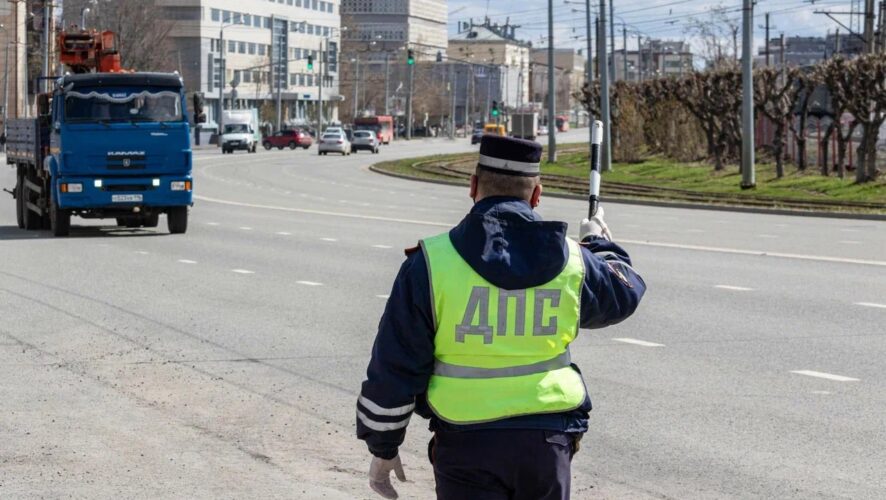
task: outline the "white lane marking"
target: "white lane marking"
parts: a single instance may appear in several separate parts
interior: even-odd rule
[[[690,250],[719,253],[765,257],[774,257],[788,259],[835,263],[856,264],[886,267],[886,261],[882,261],[836,257],[763,251],[693,245],[659,242],[639,240],[621,239],[617,241],[617,243],[664,248],[668,248],[684,250]]]
[[[873,303],[865,302],[858,302],[854,304],[867,307],[880,308],[886,309],[886,304]]]
[[[276,232],[275,234],[283,236],[290,236],[291,234],[292,233],[281,231],[280,232]]]
[[[795,370],[790,372],[792,373],[807,376],[842,382],[855,382],[860,380],[860,379],[844,376],[810,370]]]
[[[385,299],[387,299],[391,296],[384,294],[380,294],[375,296],[378,298]]]
[[[819,390],[815,390],[811,391],[812,394],[823,395],[829,395],[833,393],[831,391]]]
[[[799,254],[779,252],[769,252],[758,250],[752,250],[659,242],[643,240],[619,239],[618,243],[664,248],[744,255],[824,262],[867,265],[886,267],[886,261],[882,261]],[[198,195],[193,198],[202,201],[234,206],[298,213],[389,222],[403,223],[436,227],[451,228],[452,224],[445,222],[427,221],[348,213],[335,212],[287,207],[253,204],[213,198]]]
[[[338,241],[337,239],[333,238],[321,238],[321,241],[331,242],[335,242]]]
[[[322,283],[309,281],[296,281],[297,284],[300,284],[308,286],[322,286]]]
[[[373,248],[384,249],[389,249],[394,248],[391,246],[378,244],[376,245],[372,245]]]
[[[745,287],[728,285],[715,285],[715,288],[724,289],[724,290],[741,291],[751,291],[754,289]]]
[[[188,264],[197,264],[197,261],[190,260],[186,259],[179,259],[178,261],[179,263]]]
[[[206,225],[213,226],[218,226],[221,225],[217,222],[207,222]]]
[[[838,242],[842,244],[848,244],[853,245],[862,243],[860,241],[852,240],[842,240]]]
[[[240,274],[254,274],[254,271],[247,270],[243,269],[233,269],[232,272]]]
[[[135,251],[135,253],[142,255],[147,255],[150,253],[146,251]]]
[[[664,344],[655,343],[636,339],[630,338],[613,338],[612,340],[614,341],[646,347],[664,347]]]
[[[243,226],[239,228],[239,229],[248,231],[253,229],[252,227],[244,226]]]
[[[779,237],[777,235],[767,234],[757,234],[756,237],[761,238],[774,239]]]

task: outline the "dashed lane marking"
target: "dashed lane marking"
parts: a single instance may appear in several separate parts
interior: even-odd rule
[[[232,272],[240,274],[254,274],[254,271],[247,270],[243,269],[233,269]]]
[[[860,379],[851,377],[810,370],[795,370],[790,373],[812,377],[820,378],[830,380],[841,382],[855,382],[860,381]]]
[[[762,257],[773,257],[787,259],[850,264],[854,264],[886,267],[886,261],[871,260],[778,252],[771,252],[759,250],[752,250],[661,242],[645,240],[619,239],[617,243],[662,248],[666,248]],[[452,223],[367,215],[296,208],[246,203],[207,197],[198,195],[193,198],[203,201],[227,205],[286,212],[388,222],[403,223],[435,227],[451,228]]]
[[[332,242],[337,242],[338,240],[334,238],[321,238],[321,241]]]
[[[218,226],[221,224],[217,222],[207,222],[206,225],[213,226]]]
[[[391,296],[384,294],[380,294],[375,296],[378,298],[385,299],[387,299]]]
[[[645,341],[637,339],[629,338],[614,338],[611,340],[615,341],[635,345],[646,347],[664,347],[664,344],[657,343]]]
[[[179,263],[188,264],[197,264],[197,261],[190,260],[186,259],[179,259],[178,261]]]
[[[378,245],[372,245],[372,248],[383,249],[390,249],[394,247],[387,245],[376,244]]]
[[[244,230],[248,230],[247,231],[254,229],[252,227],[244,226],[243,226],[238,229]]]
[[[745,287],[728,285],[715,285],[715,288],[734,291],[754,291],[752,290],[754,289]]]
[[[867,307],[877,308],[881,308],[886,309],[886,304],[873,303],[865,302],[857,302],[856,305]]]
[[[150,253],[146,251],[135,251],[135,253],[142,255],[147,255]]]
[[[276,232],[275,234],[283,236],[290,236],[292,233],[281,231],[280,232]]]
[[[298,284],[309,286],[322,286],[322,283],[309,281],[304,281],[300,280],[295,282]]]

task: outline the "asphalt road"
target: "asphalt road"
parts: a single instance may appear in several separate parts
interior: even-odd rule
[[[187,235],[171,236],[164,230],[127,230],[77,219],[70,239],[16,229],[12,198],[0,197],[0,497],[159,498],[371,498],[366,482],[369,455],[354,435],[354,406],[381,311],[406,247],[457,222],[471,205],[465,189],[396,179],[368,172],[367,165],[383,159],[472,149],[466,143],[438,140],[388,146],[378,155],[316,156],[315,150],[226,155],[204,150],[195,154],[196,201]],[[647,207],[605,203],[608,222],[650,287],[638,314],[618,327],[584,332],[572,348],[594,399],[591,428],[574,463],[574,498],[883,498],[886,484],[886,223]],[[433,477],[426,458],[427,424],[415,417],[402,452],[409,482],[399,486],[403,498],[432,498]],[[577,223],[587,208],[581,201],[544,198],[540,210],[545,217]],[[13,169],[1,169],[0,187],[13,187]],[[578,130],[563,140],[581,140],[587,131]]]

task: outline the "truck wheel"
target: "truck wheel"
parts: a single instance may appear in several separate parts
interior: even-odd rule
[[[69,211],[61,209],[57,206],[56,200],[50,200],[50,217],[51,230],[54,236],[59,237],[68,236],[70,231],[70,223],[71,215]]]
[[[24,224],[23,199],[24,197],[23,192],[24,178],[23,173],[20,168],[17,177],[17,183],[15,189],[16,216],[17,220],[18,229],[24,229],[25,225]]]
[[[171,234],[182,234],[187,231],[188,221],[188,207],[175,207],[169,209],[167,212],[167,219],[168,229]]]
[[[22,199],[23,221],[24,229],[29,230],[36,230],[41,229],[43,220],[42,214],[38,214],[31,210],[27,205],[28,201],[33,202],[30,189],[23,182],[22,191]]]
[[[156,228],[159,224],[159,213],[155,213],[153,214],[144,216],[142,220],[142,225],[147,228]]]
[[[271,143],[267,141],[266,140],[263,144],[264,149],[266,150],[270,150],[272,147]]]

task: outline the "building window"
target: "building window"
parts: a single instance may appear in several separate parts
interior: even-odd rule
[[[251,71],[243,71],[241,74],[244,83],[251,83],[252,81],[252,75]]]
[[[218,9],[213,8],[212,10],[211,8],[211,17],[212,21],[219,22],[221,19],[221,11]]]
[[[266,55],[265,46],[264,44],[258,44],[257,48],[258,50],[258,55],[262,56]]]
[[[254,17],[253,15],[253,26],[257,28],[261,28],[262,26],[262,20],[261,16],[259,16],[255,15]]]
[[[257,48],[255,43],[249,43],[248,46],[248,53],[251,55],[255,55],[257,51]]]
[[[233,24],[241,24],[242,22],[241,14],[239,13],[233,13]]]
[[[252,16],[249,14],[243,14],[243,24],[250,26],[252,23]]]
[[[246,42],[238,42],[238,52],[241,54],[245,54],[247,53]]]
[[[330,32],[330,28],[324,26],[323,29],[323,35],[325,36],[329,36]]]
[[[314,10],[318,10],[318,0],[312,0],[312,9]]]
[[[237,52],[236,51],[236,42],[234,41],[228,41],[228,46],[227,51],[231,53]]]
[[[305,86],[305,75],[303,74],[299,74],[298,77],[298,85],[301,86]]]
[[[313,35],[314,33],[314,25],[310,24],[307,24],[307,32],[309,35]]]
[[[270,29],[271,27],[271,18],[269,17],[265,17],[263,18],[264,24],[264,28],[266,29]]]

